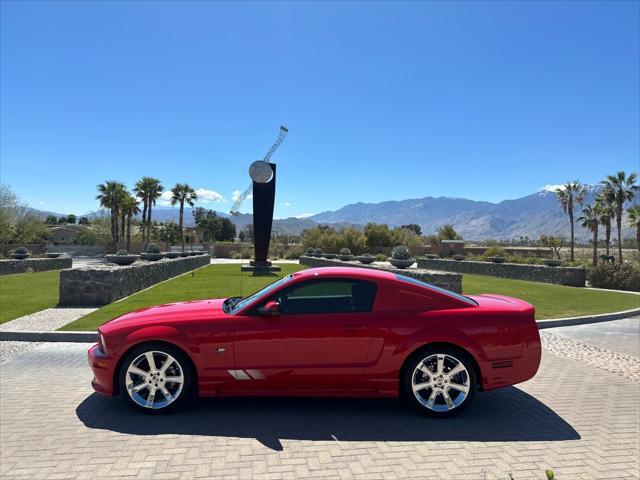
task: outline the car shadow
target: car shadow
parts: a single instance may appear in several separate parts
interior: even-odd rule
[[[280,439],[356,441],[557,441],[581,439],[579,433],[552,410],[530,395],[515,387],[478,394],[471,405],[457,416],[445,419],[434,419],[420,414],[401,401],[392,399],[248,398],[206,399],[195,400],[173,413],[151,417],[134,411],[121,398],[108,398],[95,393],[86,398],[76,409],[77,417],[89,428],[141,435],[178,434],[254,438],[272,450],[283,450]]]

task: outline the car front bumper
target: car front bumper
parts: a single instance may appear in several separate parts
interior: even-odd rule
[[[93,389],[97,392],[104,395],[110,396],[114,395],[114,382],[115,360],[110,356],[102,352],[97,344],[88,349],[88,358],[89,364],[95,376],[91,382]]]

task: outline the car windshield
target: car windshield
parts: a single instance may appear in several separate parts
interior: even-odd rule
[[[234,314],[240,311],[255,300],[262,297],[267,296],[272,292],[290,281],[294,276],[290,274],[272,283],[271,284],[247,297],[232,297],[226,300],[224,306],[225,311],[230,314]]]
[[[399,280],[426,288],[457,299],[471,305],[478,306],[477,302],[465,296],[456,293],[433,285],[419,280],[414,278],[396,274],[396,278]]]

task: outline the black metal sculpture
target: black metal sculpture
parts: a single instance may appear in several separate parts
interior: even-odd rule
[[[268,162],[272,155],[282,143],[288,132],[287,127],[281,126],[278,138],[264,158],[255,162],[250,166],[249,171],[252,183],[238,198],[232,207],[231,214],[235,215],[239,213],[240,206],[250,193],[253,192],[253,217],[255,260],[251,262],[249,266],[243,266],[242,270],[257,271],[279,271],[280,267],[272,265],[267,259],[270,241],[275,201],[276,164]]]
[[[275,201],[276,167],[275,163],[259,162],[254,162],[250,171],[253,182],[253,216],[255,260],[249,264],[256,270],[273,270],[271,263],[267,259],[269,248],[273,218],[273,214]],[[268,167],[270,171],[270,180],[264,181],[267,175],[266,168]],[[253,171],[256,167],[260,168],[256,175]]]

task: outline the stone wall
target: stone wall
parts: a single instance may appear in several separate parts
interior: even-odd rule
[[[530,281],[581,287],[585,287],[586,273],[585,268],[569,267],[551,267],[544,265],[536,265],[505,263],[500,264],[496,263],[465,260],[461,261],[442,259],[427,259],[421,258],[417,260],[419,268],[423,268],[462,273],[475,274]]]
[[[7,257],[17,248],[22,246],[26,247],[31,254],[42,254],[46,251],[47,247],[46,241],[38,244],[0,244],[0,255]]]
[[[211,259],[207,254],[198,256],[172,259],[164,259],[156,262],[140,261],[128,266],[119,266],[112,264],[107,264],[69,270],[62,270],[60,278],[60,305],[71,306],[99,306],[108,304],[163,281],[209,264]]]
[[[29,258],[21,260],[14,259],[0,260],[0,275],[6,275],[57,270],[68,269],[72,267],[72,257],[61,257],[59,258]]]
[[[311,267],[355,267],[386,271],[414,278],[439,287],[458,293],[462,293],[462,275],[458,273],[453,273],[420,268],[398,269],[392,266],[388,266],[377,264],[364,265],[356,261],[344,261],[329,259],[304,256],[300,256],[299,264]]]

